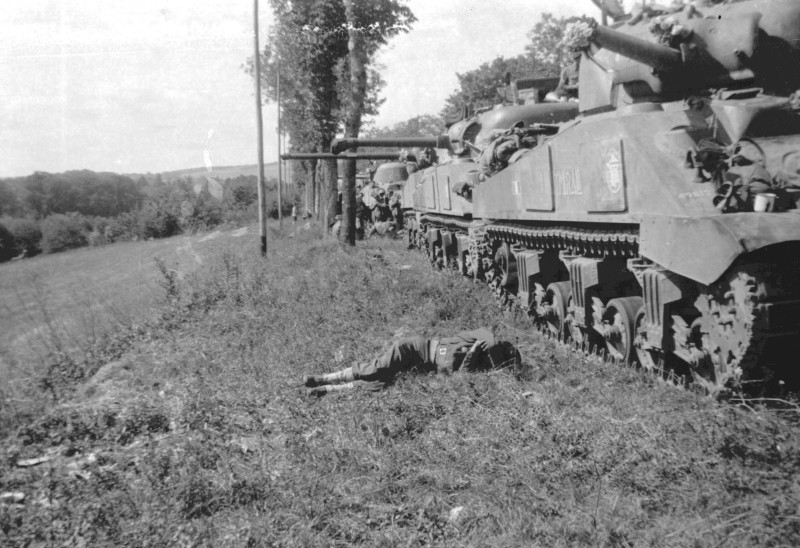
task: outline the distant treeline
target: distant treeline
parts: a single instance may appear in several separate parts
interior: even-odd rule
[[[0,215],[42,219],[52,214],[74,212],[90,216],[113,217],[125,212],[133,211],[141,206],[146,196],[147,181],[142,177],[137,183],[129,177],[112,173],[100,173],[84,170],[53,174],[40,172],[24,177],[0,180]]]
[[[165,183],[161,176],[132,178],[124,175],[86,171],[71,171],[62,174],[36,173],[27,177],[0,179],[0,261],[33,256],[39,253],[51,253],[89,245],[102,245],[118,241],[169,237],[182,233],[210,229],[223,223],[240,224],[254,220],[257,216],[257,198],[256,177],[243,175],[218,181],[204,177],[185,177]],[[267,202],[270,215],[277,216],[277,181],[271,179],[268,183]],[[286,196],[282,205],[284,212],[289,212],[298,197]]]

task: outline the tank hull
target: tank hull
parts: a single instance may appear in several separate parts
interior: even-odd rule
[[[409,226],[409,243],[422,249],[437,267],[456,267],[462,274],[487,282],[502,305],[519,307],[555,336],[586,348],[599,347],[617,361],[635,361],[645,368],[676,367],[715,394],[740,381],[798,379],[800,371],[782,350],[800,342],[800,215],[797,208],[800,182],[800,82],[800,4],[792,0],[745,0],[711,6],[690,5],[678,13],[656,5],[645,7],[650,13],[606,29],[585,23],[575,47],[580,48],[580,117],[539,104],[529,111],[561,116],[557,128],[536,122],[514,123],[517,105],[490,110],[450,127],[450,148],[459,158],[410,177],[404,192],[413,193],[413,218]]]
[[[800,256],[800,212],[721,212],[714,201],[719,189],[714,181],[699,179],[697,167],[686,162],[688,153],[721,132],[707,123],[712,102],[704,113],[678,104],[651,105],[573,120],[540,146],[521,152],[507,168],[482,177],[480,162],[468,161],[431,168],[415,183],[416,224],[412,224],[410,242],[422,248],[438,266],[452,265],[468,275],[487,281],[502,302],[519,306],[562,336],[588,345],[605,345],[616,358],[650,364],[678,361],[712,392],[717,393],[733,380],[753,379],[765,375],[764,358],[777,355],[769,348],[800,336],[800,263],[792,258]],[[793,135],[747,137],[762,148],[764,165],[774,172],[787,154],[800,151],[800,137]],[[472,198],[452,199],[452,183],[473,181]]]

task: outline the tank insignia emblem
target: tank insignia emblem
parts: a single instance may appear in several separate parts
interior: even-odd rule
[[[554,175],[556,194],[564,196],[569,195],[583,195],[580,173],[579,169],[569,169],[565,170],[559,170],[555,171]]]
[[[605,162],[605,169],[603,177],[607,186],[611,193],[616,194],[620,191],[623,185],[623,179],[622,164],[617,150],[612,149],[607,152]]]

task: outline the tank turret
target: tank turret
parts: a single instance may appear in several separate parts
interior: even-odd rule
[[[582,112],[601,108],[616,108],[638,102],[669,101],[724,88],[758,87],[771,94],[787,95],[800,87],[800,4],[793,0],[773,0],[760,2],[737,2],[697,7],[690,5],[679,11],[657,10],[650,7],[627,22],[610,27],[598,26],[595,21],[579,23],[584,29],[567,31],[574,41],[571,45],[584,51],[580,69],[580,95]]]
[[[349,149],[360,147],[421,147],[447,150],[451,155],[461,158],[476,156],[491,142],[493,133],[513,127],[528,127],[551,126],[571,120],[578,114],[578,104],[571,103],[538,103],[519,105],[498,105],[493,108],[484,108],[471,116],[466,108],[460,116],[448,119],[448,134],[431,137],[395,138],[347,138],[334,140],[331,147],[331,153],[338,154]]]

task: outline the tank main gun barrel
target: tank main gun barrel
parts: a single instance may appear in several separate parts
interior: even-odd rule
[[[364,160],[396,160],[399,158],[401,151],[397,150],[396,151],[376,152],[365,152],[350,154],[336,154],[320,152],[292,153],[286,153],[281,155],[281,159],[286,160],[309,160],[313,159],[322,160],[343,160],[347,159]]]
[[[680,70],[683,65],[682,55],[679,51],[663,45],[651,42],[602,26],[597,26],[591,40],[598,45],[606,49],[650,66],[660,72],[669,73]]]
[[[446,134],[433,137],[388,138],[346,138],[334,140],[331,146],[331,153],[337,155],[345,150],[361,147],[376,147],[380,148],[395,147],[428,147],[442,149],[451,150],[450,139]]]

